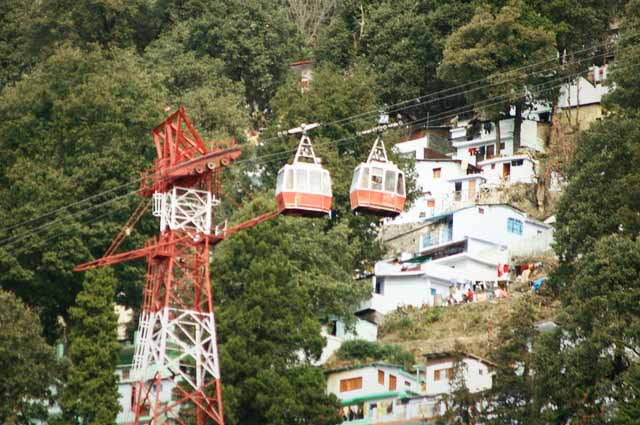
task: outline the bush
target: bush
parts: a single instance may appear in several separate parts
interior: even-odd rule
[[[384,361],[405,366],[409,370],[415,363],[415,358],[413,354],[400,346],[391,344],[381,344],[376,342],[372,342],[364,340],[351,340],[343,343],[341,347],[337,350],[336,354],[339,359],[345,360]]]

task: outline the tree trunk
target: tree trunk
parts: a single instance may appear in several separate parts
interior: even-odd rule
[[[519,101],[515,106],[514,132],[514,154],[520,149],[521,145],[521,136],[522,118],[522,114],[523,104]]]

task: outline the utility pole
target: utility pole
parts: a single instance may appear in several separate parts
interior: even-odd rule
[[[146,258],[147,272],[131,377],[136,383],[132,390],[132,404],[128,422],[136,425],[141,423],[160,424],[224,424],[220,369],[216,333],[213,295],[209,276],[210,248],[232,234],[275,217],[280,213],[273,211],[231,228],[213,226],[213,207],[220,204],[214,190],[222,168],[228,166],[240,156],[241,150],[232,142],[230,147],[209,150],[185,114],[182,107],[151,132],[158,156],[153,167],[143,173],[140,194],[153,200],[153,215],[160,219],[159,235],[137,250],[115,254],[117,248],[146,208],[139,207],[102,258],[76,266],[75,271],[82,271],[135,259]]]

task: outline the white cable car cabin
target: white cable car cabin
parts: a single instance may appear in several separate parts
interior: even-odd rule
[[[367,161],[360,164],[355,168],[350,191],[351,210],[357,213],[366,213],[382,217],[395,217],[403,211],[406,198],[404,173],[392,162],[387,159],[386,151],[380,137],[378,135]]]
[[[320,165],[320,159],[315,156],[309,137],[305,133],[304,125],[302,128],[303,133],[293,164],[287,164],[280,169],[277,176],[276,193],[277,207],[282,214],[309,217],[318,217],[328,214],[331,209],[332,201],[331,178],[329,172]],[[303,163],[303,159],[310,161]]]

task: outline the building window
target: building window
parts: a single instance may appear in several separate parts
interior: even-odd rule
[[[523,233],[523,224],[521,220],[518,220],[514,218],[508,218],[507,229],[508,232],[513,234],[522,235]]]
[[[397,386],[397,378],[393,375],[389,375],[389,390],[395,390]]]
[[[129,379],[130,374],[130,370],[128,369],[123,369],[122,374],[122,380],[126,380]]]
[[[483,375],[484,373],[483,369],[481,368],[479,368],[478,371],[479,375]]]
[[[363,381],[362,377],[355,377],[357,378],[353,378],[340,380],[340,392],[346,392],[361,389]]]
[[[446,229],[443,231],[437,228],[421,235],[420,243],[421,241],[420,249],[423,250],[431,246],[434,246],[444,242],[449,242],[447,241],[451,240],[446,238],[451,235],[446,234]]]
[[[495,155],[495,145],[491,144],[493,145],[488,145],[486,149],[486,158],[489,159],[493,158]]]
[[[376,275],[375,280],[375,293],[377,294],[384,295],[384,278],[382,277],[377,277]]]
[[[434,373],[434,381],[440,381],[441,379],[441,370],[435,370]]]
[[[437,294],[437,290],[435,288],[431,288],[430,291],[432,296],[438,295]]]
[[[445,371],[447,371],[447,379],[452,381],[454,374],[453,368],[449,368]]]
[[[524,162],[524,160],[523,159],[520,159],[516,160],[512,160],[511,163],[512,166],[522,166]]]
[[[378,372],[378,383],[382,385],[384,385],[384,371],[380,370]]]
[[[427,200],[427,207],[430,208],[435,208],[435,200],[431,199],[432,200]]]
[[[441,178],[441,168],[434,168],[433,171],[433,179],[437,179]]]

